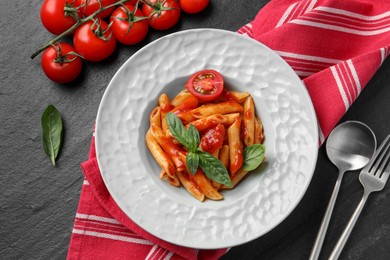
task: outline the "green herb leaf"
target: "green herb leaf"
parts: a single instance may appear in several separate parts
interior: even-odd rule
[[[232,186],[228,171],[227,170],[220,160],[219,160],[210,154],[206,152],[198,152],[199,156],[199,165],[206,175],[209,178],[215,181],[230,187]]]
[[[63,138],[63,127],[61,115],[57,109],[53,105],[49,105],[42,114],[41,121],[43,137],[43,143],[44,149],[46,153],[49,157],[53,165],[55,165],[55,160],[60,150],[62,144]]]
[[[189,135],[186,129],[181,121],[174,113],[170,112],[166,114],[166,121],[169,129],[173,136],[183,145],[188,149],[190,148],[192,143],[194,141],[189,139],[191,138]]]
[[[245,148],[243,152],[244,161],[243,164],[243,169],[246,171],[251,171],[255,169],[260,165],[264,158],[265,154],[265,145],[261,144],[254,144]]]
[[[186,163],[189,170],[192,175],[194,175],[196,172],[198,168],[199,164],[199,154],[194,152],[189,152],[186,157]]]
[[[188,147],[189,150],[193,152],[195,152],[196,151],[200,141],[200,136],[198,131],[191,123],[187,131],[190,138],[190,147]]]

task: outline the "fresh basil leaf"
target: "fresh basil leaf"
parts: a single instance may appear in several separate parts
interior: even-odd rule
[[[195,152],[196,151],[200,141],[200,136],[198,131],[191,123],[187,131],[190,138],[190,145],[189,150],[193,152]]]
[[[174,113],[170,112],[165,116],[169,130],[173,136],[174,137],[183,145],[188,149],[191,150],[191,149],[193,145],[196,141],[193,139],[196,137],[190,135],[187,131],[180,119]]]
[[[189,152],[186,157],[186,163],[189,170],[192,175],[194,175],[196,172],[198,168],[199,164],[199,154],[194,152]]]
[[[41,121],[43,137],[43,143],[44,149],[46,153],[49,157],[53,165],[55,165],[55,160],[61,148],[62,143],[63,139],[63,127],[61,115],[57,109],[53,105],[49,105],[42,114]]]
[[[233,186],[232,185],[229,175],[228,171],[227,170],[220,160],[219,160],[210,154],[206,152],[202,152],[198,151],[199,157],[199,165],[206,175],[209,178],[217,182],[225,185],[229,187]]]
[[[243,152],[244,161],[243,164],[243,170],[247,171],[251,171],[255,169],[260,165],[264,158],[265,154],[265,145],[261,144],[254,144],[245,148]]]

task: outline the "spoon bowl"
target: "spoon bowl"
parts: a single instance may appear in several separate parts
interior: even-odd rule
[[[346,171],[357,170],[363,168],[369,161],[375,152],[377,143],[376,138],[372,130],[366,125],[357,121],[347,121],[337,126],[331,133],[328,138],[326,145],[326,151],[328,156],[331,161],[339,170],[338,177],[329,202],[319,230],[309,259],[314,260],[318,259],[333,210],[343,176]]]
[[[357,170],[363,168],[368,162],[374,153],[376,148],[376,139],[374,134],[368,126],[358,121],[348,121],[336,127],[329,136],[326,146],[326,151],[328,156],[332,163],[336,165],[340,171],[344,171]]]

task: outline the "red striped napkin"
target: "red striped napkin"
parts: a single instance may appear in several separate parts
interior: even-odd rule
[[[390,1],[386,0],[358,0],[341,1],[333,0],[273,0],[260,11],[255,20],[241,28],[238,32],[253,38],[267,45],[285,59],[302,79],[311,97],[318,117],[320,132],[320,142],[322,142],[361,92],[389,53],[390,39]],[[129,219],[119,208],[105,187],[98,168],[93,136],[89,159],[82,164],[85,177],[68,252],[68,259],[216,259],[225,253],[226,249],[216,250],[200,250],[182,247],[165,242],[146,232]]]

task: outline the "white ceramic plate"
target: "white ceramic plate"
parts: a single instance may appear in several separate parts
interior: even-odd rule
[[[199,29],[179,32],[166,36],[147,45],[131,57],[118,71],[111,81],[102,99],[98,112],[96,130],[96,147],[98,162],[104,181],[109,191],[121,209],[136,223],[150,233],[169,242],[189,247],[208,249],[234,246],[258,238],[276,226],[289,215],[301,199],[309,184],[315,167],[318,149],[317,123],[313,107],[306,89],[291,68],[276,54],[267,47],[252,39],[232,32],[212,29]],[[182,187],[178,189],[159,179],[160,168],[154,160],[145,144],[145,135],[149,125],[148,117],[152,109],[156,106],[159,94],[167,93],[171,98],[182,89],[187,78],[193,73],[206,68],[215,69],[223,74],[227,86],[232,90],[250,92],[254,99],[257,113],[262,119],[265,131],[266,158],[268,162],[251,174],[233,190],[223,192],[224,200],[199,202]]]

